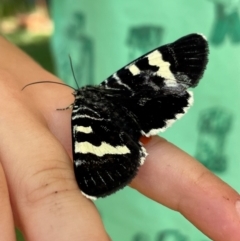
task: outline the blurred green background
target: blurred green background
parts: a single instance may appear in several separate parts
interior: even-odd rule
[[[12,42],[19,46],[22,50],[31,56],[46,69],[53,73],[54,71],[54,64],[50,48],[50,37],[52,33],[52,27],[44,26],[46,22],[47,25],[51,25],[51,20],[49,19],[47,6],[45,1],[37,1],[15,0],[1,0],[0,7],[0,34],[2,34]],[[42,22],[40,21],[45,20]]]

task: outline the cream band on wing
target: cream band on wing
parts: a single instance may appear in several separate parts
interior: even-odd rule
[[[91,127],[91,126],[86,127],[82,126],[74,126],[74,132],[78,132],[87,133],[85,134],[93,133],[93,131]]]
[[[149,61],[149,65],[153,66],[157,66],[160,67],[158,71],[157,70],[157,75],[163,77],[161,78],[165,78],[167,80],[176,80],[169,67],[170,67],[170,63],[166,61],[163,60],[162,55],[158,50],[155,50],[155,51],[149,54],[148,57]]]
[[[75,152],[84,154],[89,153],[91,153],[98,156],[103,156],[107,154],[120,155],[131,153],[127,146],[123,145],[124,146],[113,146],[105,142],[102,142],[100,146],[95,146],[88,142],[75,142]]]

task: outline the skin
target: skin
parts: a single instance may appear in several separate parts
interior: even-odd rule
[[[70,240],[97,240],[101,241],[110,240],[104,228],[98,212],[93,202],[85,198],[80,192],[74,178],[71,156],[71,110],[61,111],[55,109],[69,106],[74,100],[71,89],[64,86],[52,84],[44,84],[34,85],[21,91],[22,87],[29,83],[44,80],[61,82],[61,80],[44,70],[30,58],[0,36],[0,93],[1,97],[0,106],[0,137],[0,227],[1,239],[7,241],[15,240],[14,224],[21,229],[27,241]],[[145,145],[149,154],[145,164],[141,167],[137,176],[131,183],[131,187],[159,203],[179,212],[183,215],[199,229],[212,239],[218,241],[236,241],[240,240],[240,216],[236,208],[236,202],[240,200],[238,193],[183,151],[160,137],[153,137]]]

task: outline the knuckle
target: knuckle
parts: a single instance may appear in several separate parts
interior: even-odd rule
[[[69,164],[62,161],[51,161],[51,165],[47,167],[35,172],[34,174],[29,177],[24,179],[22,183],[24,190],[24,198],[28,205],[34,205],[43,202],[47,201],[55,200],[56,196],[60,194],[64,194],[68,192],[77,190],[78,188],[74,176],[73,172],[71,168],[69,168]]]

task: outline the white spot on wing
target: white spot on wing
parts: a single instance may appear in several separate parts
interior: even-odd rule
[[[91,153],[98,156],[103,156],[107,154],[111,154],[118,155],[126,154],[130,153],[130,150],[125,145],[121,146],[112,146],[105,142],[102,142],[100,146],[95,146],[88,142],[75,142],[75,152],[80,153],[86,154],[87,153]]]
[[[81,191],[81,192],[83,195],[84,196],[89,199],[93,200],[93,201],[97,199],[97,197],[91,196],[88,195]]]
[[[183,109],[185,110],[186,108],[186,112],[189,108],[190,107],[192,106],[194,102],[193,93],[192,91],[187,91],[190,96],[188,101],[189,105]]]
[[[126,67],[129,69],[129,70],[134,76],[140,74],[140,70],[139,69],[135,64],[132,64]]]
[[[167,79],[163,81],[165,82],[163,83],[165,83],[167,87],[173,88],[174,87],[178,87],[179,86],[177,82],[176,81],[176,80]]]
[[[77,167],[86,163],[86,161],[84,160],[77,160],[74,162],[76,167]]]
[[[147,156],[148,156],[148,154],[146,150],[142,145],[141,142],[139,143],[142,147],[141,146],[141,150],[143,154],[143,155],[140,159],[140,165],[143,165],[145,161]]]
[[[170,63],[166,61],[163,60],[162,55],[158,50],[156,50],[154,51],[148,55],[149,64],[153,66],[155,66],[159,67],[159,70],[157,71],[157,75],[162,77],[166,79],[167,80],[172,80],[170,81],[176,80],[174,76],[170,70]]]
[[[74,126],[73,130],[74,128],[74,132],[78,132],[87,133],[85,134],[93,133],[93,131],[91,127],[91,126],[86,127],[82,126]]]

